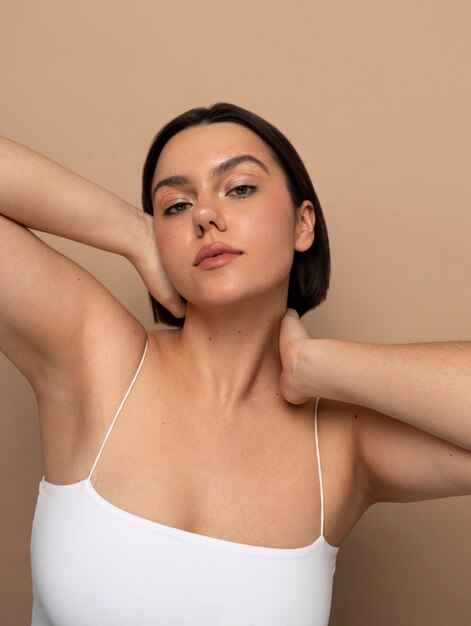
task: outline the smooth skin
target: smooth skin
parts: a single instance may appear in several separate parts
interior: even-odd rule
[[[87,476],[109,423],[138,364],[147,335],[150,341],[147,359],[94,474],[94,485],[107,500],[142,517],[195,532],[255,545],[298,547],[311,543],[319,534],[320,509],[313,432],[313,398],[320,395],[319,430],[326,504],[326,537],[334,545],[340,545],[366,509],[376,501],[410,501],[471,493],[471,453],[468,449],[407,423],[407,416],[381,413],[369,401],[363,405],[348,400],[371,378],[373,399],[382,395],[382,380],[372,375],[379,362],[387,368],[391,353],[375,350],[375,364],[361,348],[342,342],[311,339],[295,313],[285,310],[289,276],[294,250],[306,250],[313,242],[315,214],[308,200],[294,211],[282,171],[259,136],[239,125],[226,123],[186,129],[167,142],[156,168],[153,184],[171,175],[185,175],[192,181],[184,186],[160,188],[154,197],[154,219],[118,197],[44,157],[6,139],[1,142],[0,292],[9,296],[0,303],[0,342],[2,350],[32,384],[38,402],[46,479],[64,485]],[[148,332],[93,276],[48,246],[26,228],[42,230],[123,255],[130,260],[153,295],[177,316],[186,315],[184,329]],[[192,265],[200,246],[220,240],[244,252],[221,269],[204,271]],[[268,171],[248,161],[216,178],[211,174],[215,166],[238,154],[252,154],[266,165]],[[460,362],[462,403],[470,402],[469,371]],[[437,370],[430,358],[420,372],[431,385]],[[408,398],[422,416],[419,394],[412,389]],[[351,372],[350,378],[336,376],[340,366]],[[363,364],[363,373],[355,378],[355,363]],[[461,420],[461,433],[469,433],[468,424]],[[349,380],[349,394],[342,389],[343,380]]]

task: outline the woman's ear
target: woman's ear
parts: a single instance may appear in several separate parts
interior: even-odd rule
[[[295,251],[303,252],[310,248],[314,240],[315,212],[313,204],[306,199],[296,210]]]

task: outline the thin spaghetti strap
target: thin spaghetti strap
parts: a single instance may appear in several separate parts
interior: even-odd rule
[[[137,378],[143,364],[146,354],[148,346],[148,337],[147,337],[145,346],[143,354],[136,372],[126,392],[126,393],[119,406],[112,422],[107,432],[104,440],[93,465],[87,480],[90,480],[93,472],[100,458],[102,452],[110,434],[114,425],[129,394]]]
[[[318,438],[317,417],[318,405],[320,400],[319,396],[316,401],[315,408],[315,429],[316,445],[318,466],[319,480],[320,484],[321,506],[321,530],[320,535],[323,536],[324,534],[324,507],[323,486],[322,473],[320,460],[319,445]]]

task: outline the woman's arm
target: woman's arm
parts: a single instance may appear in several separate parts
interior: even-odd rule
[[[2,136],[0,140],[0,214],[26,227],[67,238],[133,259],[145,239],[147,224],[144,212],[105,189],[73,172],[54,161],[26,147]]]
[[[381,345],[322,339],[311,339],[295,311],[288,310],[280,325],[280,354],[283,368],[280,383],[282,394],[290,403],[299,404],[313,397],[327,398],[334,402],[336,411],[355,422],[357,438],[357,459],[359,471],[364,478],[365,499],[371,504],[378,502],[407,502],[471,494],[471,342],[453,342],[418,344]]]
[[[398,344],[374,344],[328,339],[311,339],[295,310],[288,309],[280,324],[279,346],[282,365],[281,388],[284,397],[291,403],[300,404],[313,397],[322,397],[366,407],[402,421],[471,451],[471,341],[455,341],[432,343]]]
[[[300,369],[303,388],[308,395],[320,395],[324,397],[364,406],[395,418],[471,451],[471,341],[409,344],[371,344],[327,339],[311,340],[304,347]]]
[[[153,295],[171,309],[179,307],[178,296],[166,277],[160,264],[151,217],[119,197],[42,155],[6,138],[0,138],[0,349],[25,375],[34,386],[47,375],[71,369],[75,366],[80,347],[86,339],[86,330],[93,328],[95,334],[114,326],[117,335],[138,325],[137,320],[92,276],[77,264],[49,246],[28,229],[31,228],[57,235],[125,256],[135,265]]]
[[[122,255],[134,265],[152,295],[175,315],[180,318],[185,312],[185,303],[170,282],[162,266],[156,243],[152,217],[113,193],[33,150],[4,137],[0,137],[0,214],[28,228],[60,236],[104,250]]]

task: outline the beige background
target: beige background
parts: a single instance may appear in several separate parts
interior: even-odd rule
[[[471,339],[471,254],[470,115],[471,105],[470,52],[471,4],[465,0],[333,1],[208,1],[17,0],[0,2],[1,134],[32,147],[139,205],[141,167],[152,136],[170,118],[191,107],[222,101],[234,102],[261,114],[287,134],[305,160],[326,215],[333,255],[332,285],[326,304],[303,318],[313,336],[383,343]],[[434,626],[471,624],[471,498],[463,497],[408,504],[380,504],[370,508],[339,551],[330,625]],[[42,467],[36,407],[31,387],[4,356],[0,360],[0,490],[0,623],[16,626],[30,624],[31,594],[29,547],[32,519]],[[132,267],[122,258],[47,235],[43,237],[92,272],[148,327],[153,326],[146,291]]]

